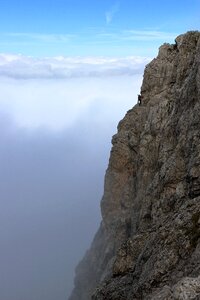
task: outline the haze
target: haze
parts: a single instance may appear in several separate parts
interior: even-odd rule
[[[4,73],[0,81],[0,137],[1,141],[0,156],[0,188],[1,192],[0,235],[1,254],[0,259],[1,270],[0,277],[0,300],[44,300],[67,299],[73,285],[74,269],[88,247],[100,222],[100,201],[103,191],[103,182],[111,145],[111,137],[116,131],[117,123],[136,102],[141,83],[143,69],[148,59],[136,60],[133,64],[133,57],[126,60],[127,68],[118,61],[114,62],[114,71],[110,72],[110,60],[103,63],[104,67],[96,73],[91,73],[91,64],[84,69],[87,74],[78,77],[75,75],[59,76],[58,73],[49,79],[48,74],[44,76],[41,65],[36,77],[32,72],[32,60],[25,69],[19,68],[23,58],[17,56],[13,67],[13,60],[4,57],[4,62],[1,66],[0,73]],[[79,68],[83,68],[83,61],[78,63]]]

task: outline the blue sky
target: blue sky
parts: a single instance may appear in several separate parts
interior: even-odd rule
[[[200,0],[188,0],[178,1],[170,0],[166,1],[150,0],[143,1],[125,0],[121,1],[105,0],[38,0],[33,1],[27,0],[1,0],[0,21],[0,52],[8,53],[20,53],[25,55],[38,56],[53,56],[60,55],[71,56],[75,55],[86,56],[95,56],[103,55],[114,56],[137,55],[154,55],[159,45],[164,42],[173,42],[174,38],[179,34],[189,30],[199,29],[200,25]]]

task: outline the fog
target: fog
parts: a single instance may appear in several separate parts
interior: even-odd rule
[[[140,89],[142,74],[146,59],[141,60],[136,72],[124,71],[124,65],[116,64],[114,73],[109,73],[105,61],[103,70],[94,73],[95,67],[94,63],[88,69],[93,69],[92,74],[85,66],[84,72],[88,75],[77,76],[78,72],[71,77],[66,69],[67,76],[58,76],[58,72],[53,77],[36,75],[31,76],[32,60],[24,70],[20,71],[19,63],[13,66],[13,59],[5,58],[0,68],[0,138],[1,142],[0,153],[0,189],[1,195],[0,202],[1,206],[0,215],[0,263],[1,267],[0,278],[0,299],[5,300],[66,300],[73,286],[74,268],[89,246],[101,219],[99,206],[103,191],[104,174],[108,163],[112,135],[116,133],[117,124],[124,115],[136,102],[137,94]],[[83,63],[79,62],[75,64],[82,67]]]

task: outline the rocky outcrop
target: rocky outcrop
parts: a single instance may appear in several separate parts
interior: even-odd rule
[[[141,105],[137,105],[127,113],[124,119],[118,124],[118,132],[112,139],[113,144],[108,168],[106,174],[104,195],[101,203],[102,217],[102,223],[90,249],[76,269],[75,288],[69,300],[92,300],[176,299],[200,299],[200,32],[189,32],[176,38],[175,45],[165,44],[160,47],[158,56],[146,67],[141,91],[142,101]]]

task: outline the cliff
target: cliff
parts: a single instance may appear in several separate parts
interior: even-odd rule
[[[89,300],[162,299],[200,299],[200,32],[193,31],[177,37],[175,45],[165,44],[160,47],[158,56],[145,69],[143,82],[141,90],[142,102],[129,111],[118,126],[118,133],[112,138],[112,147],[109,164],[105,178],[105,189],[101,204],[102,216],[102,223],[89,250],[76,269],[75,288],[69,300]]]

